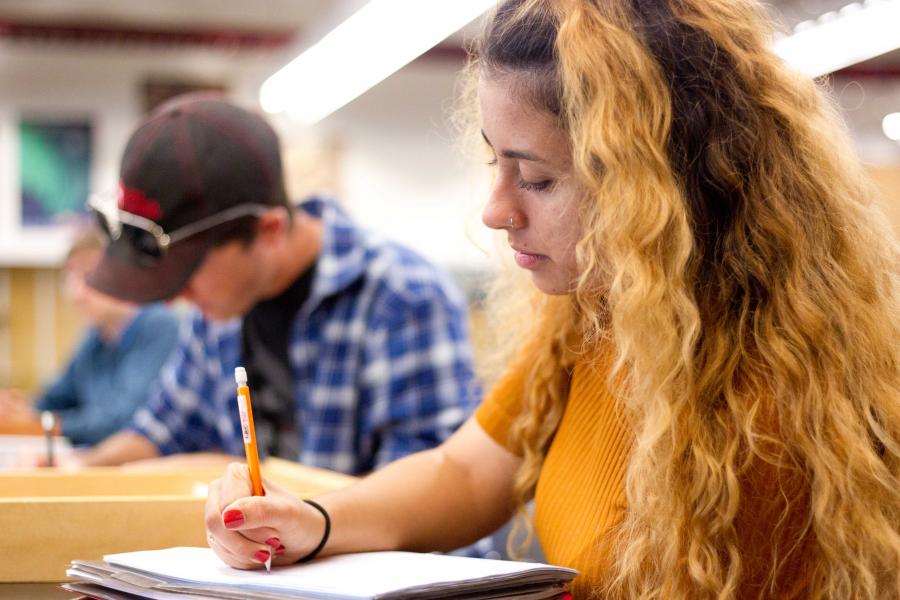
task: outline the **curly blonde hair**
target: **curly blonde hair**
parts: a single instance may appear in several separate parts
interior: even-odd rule
[[[522,315],[509,307],[514,296],[537,316],[531,329],[498,321],[498,330],[514,331],[498,351],[499,362],[507,363],[519,347],[517,363],[527,374],[522,398],[526,407],[512,432],[525,457],[515,488],[520,507],[533,496],[543,461],[565,408],[570,369],[581,354],[610,337],[618,353],[610,377],[623,379],[621,405],[634,430],[634,447],[627,466],[627,511],[618,531],[605,593],[618,598],[745,598],[748,576],[763,582],[752,593],[766,598],[784,593],[779,575],[787,561],[800,555],[808,575],[805,598],[900,598],[900,251],[872,201],[872,191],[824,88],[788,68],[769,50],[772,28],[759,4],[751,0],[509,0],[500,4],[475,52],[471,67],[476,76],[519,74],[516,94],[555,117],[570,138],[576,173],[590,194],[580,214],[584,233],[576,251],[581,276],[572,295],[546,298],[533,290],[514,295],[502,284],[491,294],[502,307],[496,314]],[[760,468],[774,478],[780,513],[761,525],[773,527],[771,555],[760,565],[748,565],[741,514],[747,506],[752,473]],[[785,529],[790,514],[800,514],[801,531]]]

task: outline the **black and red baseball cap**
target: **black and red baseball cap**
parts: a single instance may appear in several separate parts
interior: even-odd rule
[[[121,163],[119,187],[115,205],[93,206],[110,238],[104,257],[87,278],[88,284],[101,292],[128,301],[141,303],[170,299],[180,292],[218,239],[225,225],[241,217],[255,216],[274,206],[288,207],[278,137],[270,125],[257,113],[240,107],[217,95],[189,94],[170,100],[151,113],[129,138]]]

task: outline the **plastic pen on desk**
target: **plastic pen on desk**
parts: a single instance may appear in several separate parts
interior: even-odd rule
[[[245,450],[246,459],[250,476],[253,496],[261,496],[265,494],[262,484],[251,402],[249,389],[247,385],[248,380],[246,370],[242,367],[236,367],[235,372],[235,379],[238,387],[237,392],[237,399]],[[265,565],[267,571],[271,570],[272,550],[270,550]]]

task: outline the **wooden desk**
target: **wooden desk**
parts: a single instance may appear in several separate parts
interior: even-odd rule
[[[70,600],[82,597],[78,594],[74,594],[60,588],[58,583],[0,583],[0,600]]]
[[[0,582],[45,582],[65,580],[65,568],[72,559],[97,560],[105,554],[177,546],[206,546],[203,516],[207,483],[222,475],[222,468],[200,468],[130,471],[126,468],[106,467],[66,473],[52,469],[0,472],[0,531],[6,532],[7,538],[0,546]],[[308,497],[350,485],[356,478],[276,459],[269,459],[262,465],[263,475],[302,497]]]

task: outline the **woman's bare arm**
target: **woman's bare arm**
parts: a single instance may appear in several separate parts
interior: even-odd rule
[[[316,498],[331,516],[332,528],[328,543],[320,555],[373,550],[400,549],[425,551],[448,550],[472,543],[502,525],[513,512],[513,480],[521,460],[498,444],[484,432],[474,419],[470,419],[459,431],[438,448],[415,454],[390,464],[348,488]],[[319,512],[274,484],[266,483],[267,496],[249,497],[250,484],[245,465],[231,465],[223,478],[213,483],[207,503],[206,522],[211,546],[227,563],[240,568],[260,567],[257,552],[273,550],[263,543],[276,538],[284,547],[274,560],[275,564],[291,563],[304,556],[318,544],[324,530],[324,519]]]

